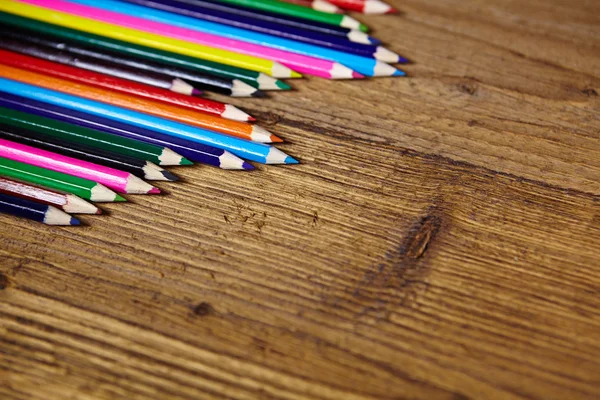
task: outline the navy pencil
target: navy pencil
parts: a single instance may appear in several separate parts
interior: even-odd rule
[[[150,130],[89,114],[34,100],[0,91],[0,106],[61,121],[88,128],[166,147],[176,152],[180,155],[190,160],[215,166],[225,169],[252,170],[253,166],[227,151],[187,140],[173,137]]]
[[[61,210],[53,206],[47,205],[5,194],[0,193],[0,213],[3,213],[36,221],[49,225],[80,225],[80,221]]]
[[[324,34],[336,36],[344,38],[348,40],[369,44],[380,44],[380,41],[357,30],[327,24],[284,15],[249,9],[242,7],[223,3],[217,0],[179,0],[179,2],[203,7],[211,10],[220,11],[231,18],[241,16],[254,21],[256,24],[266,22],[289,26],[307,31],[317,32]]]

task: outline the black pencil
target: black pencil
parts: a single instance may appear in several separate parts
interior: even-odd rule
[[[127,172],[140,178],[150,180],[156,180],[175,181],[179,179],[168,171],[148,161],[143,160],[97,148],[65,140],[22,128],[4,124],[0,124],[0,138],[3,139],[49,151],[77,159],[94,163]]]
[[[32,36],[30,32],[18,28],[0,24],[0,35],[2,39],[0,47],[13,51],[61,63],[88,69],[98,64],[101,68],[93,71],[110,74],[111,69],[117,70],[122,68],[132,74],[152,74],[177,78],[190,83],[196,88],[235,97],[263,97],[265,93],[238,79],[230,79],[213,76],[178,67],[165,65],[140,58],[125,57],[117,53],[109,52],[95,48],[85,47],[72,42],[68,42],[47,37]],[[79,64],[74,64],[71,60],[76,60]],[[130,79],[122,75],[118,76],[122,78]]]
[[[128,80],[172,91],[178,93],[198,96],[202,94],[201,90],[186,82],[179,78],[171,76],[161,73],[133,68],[85,56],[80,56],[60,50],[61,49],[52,48],[13,37],[12,34],[0,27],[0,35],[2,38],[0,45],[1,49],[8,50],[53,62]]]

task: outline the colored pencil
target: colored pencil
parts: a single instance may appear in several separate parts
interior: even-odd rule
[[[0,157],[3,157],[56,171],[74,175],[86,179],[93,180],[121,193],[142,194],[154,194],[161,193],[159,189],[150,185],[137,177],[129,173],[111,168],[65,156],[33,147],[10,141],[4,139],[0,139]]]
[[[139,72],[130,68],[117,66],[85,57],[79,57],[33,44],[14,40],[4,33],[0,31],[2,38],[0,45],[3,60],[6,64],[36,72],[43,72],[49,75],[84,83],[142,97],[158,97],[163,101],[168,101],[171,94],[181,94],[185,96],[200,96],[202,92],[181,79],[144,71]]]
[[[318,11],[330,13],[341,13],[343,9],[341,9],[330,2],[325,0],[282,0],[288,3],[295,4],[306,7],[310,7]]]
[[[115,169],[121,171],[130,173],[136,177],[148,180],[152,180],[175,181],[179,179],[176,176],[148,161],[142,160],[127,156],[122,155],[72,142],[68,142],[36,132],[13,126],[0,124],[0,138],[5,140],[58,154],[67,157]]]
[[[24,199],[18,197],[0,193],[0,213],[3,213],[36,221],[49,225],[80,225],[80,221],[61,210],[53,206],[39,203],[30,200]]]
[[[0,4],[0,11],[29,18],[48,22],[65,27],[142,45],[221,63],[266,73],[277,78],[288,78],[301,77],[301,75],[279,63],[267,59],[249,56],[208,46],[203,46],[183,41],[119,26],[52,10],[44,6],[46,1],[28,1],[2,0]]]
[[[406,62],[407,60],[381,46],[371,44],[367,39],[367,45],[336,36],[321,34],[317,32],[305,31],[285,25],[265,21],[261,21],[192,4],[188,4],[185,0],[125,0],[126,2],[178,14],[185,15],[198,19],[264,34],[304,43],[329,48],[340,51],[378,59],[378,60],[391,63]],[[182,78],[186,77],[177,75]]]
[[[125,80],[104,75],[100,73],[91,72],[41,59],[22,54],[4,51],[0,49],[0,56],[3,60],[3,64],[72,81],[108,89],[127,94],[160,102],[233,120],[246,122],[256,120],[235,106],[211,100],[190,96]],[[37,45],[27,45],[27,50],[22,45],[20,49],[28,53],[32,47]],[[9,41],[4,38],[0,48]],[[77,57],[75,54],[68,57]]]
[[[68,142],[78,143],[89,147],[96,148],[154,163],[160,165],[191,165],[190,161],[182,157],[168,148],[120,137],[91,129],[85,128],[53,119],[13,109],[10,102],[5,102],[2,98],[4,94],[0,92],[0,123],[34,131]]]
[[[333,4],[337,6],[346,10],[354,11],[359,12],[366,14],[392,14],[397,12],[397,10],[382,1],[378,0],[328,0]]]
[[[130,74],[165,76],[172,80],[175,85],[182,82],[192,90],[184,94],[197,96],[201,94],[198,88],[235,97],[263,97],[265,93],[239,80],[225,79],[202,74],[188,74],[195,79],[182,81],[180,76],[169,74],[169,68],[155,63],[140,62],[134,59],[109,54],[95,51],[88,51],[89,54],[80,54],[72,53],[65,45],[47,38],[32,38],[25,33],[16,31],[10,28],[0,26],[0,34],[3,38],[0,47],[16,52],[54,62],[70,65],[74,67],[93,70],[117,77],[111,72],[123,70]],[[188,107],[200,108],[194,101],[202,105],[208,100],[195,98],[188,100],[189,96],[182,96],[172,99],[161,91],[151,94],[155,99]],[[148,97],[145,91],[140,94],[133,92],[132,94]],[[93,80],[89,79],[83,83],[93,84]],[[249,117],[246,113],[244,121],[248,121]],[[150,68],[139,68],[140,64]],[[65,78],[75,73],[69,73]],[[185,81],[194,85],[188,85]],[[126,76],[121,76],[127,80]]]
[[[261,57],[281,63],[301,73],[313,75],[331,79],[345,79],[362,78],[362,76],[351,69],[337,62],[255,44],[246,41],[236,40],[202,32],[198,30],[186,28],[174,23],[156,22],[156,13],[166,14],[161,11],[120,2],[103,1],[95,4],[86,0],[78,1],[46,0],[22,0],[31,4],[40,5],[50,10],[122,27],[134,29],[140,32],[145,32],[204,46],[213,46],[222,50],[240,53],[248,56]],[[187,17],[167,13],[167,20],[169,16],[188,19]],[[135,12],[144,12],[144,18],[135,17]],[[205,21],[192,20],[192,23],[210,23]],[[115,6],[118,7],[119,12],[114,12]]]
[[[224,3],[218,0],[177,0],[178,2],[201,7],[229,15],[231,19],[236,19],[240,16],[255,22],[255,24],[260,25],[267,22],[271,24],[282,25],[296,29],[295,34],[304,34],[302,32],[314,32],[327,35],[335,36],[365,44],[380,44],[380,41],[375,38],[369,36],[365,33],[355,29],[351,29],[289,16],[246,8]]]
[[[228,79],[238,79],[256,88],[263,90],[290,90],[289,85],[264,73],[236,67],[148,47],[113,39],[52,24],[3,12],[0,12],[0,24],[12,31],[21,33],[40,44],[60,49],[62,47],[72,53],[92,56],[102,59],[114,54],[127,58],[160,64],[189,74],[198,73],[221,77]],[[40,42],[40,38],[45,38],[54,41],[54,43]],[[97,54],[104,51],[109,55],[102,57]],[[183,78],[185,76],[175,75]],[[143,69],[142,65],[137,66]]]
[[[3,64],[5,60],[0,59],[0,76],[20,82],[43,87],[69,94],[126,108],[196,126],[218,132],[262,143],[281,142],[282,140],[259,126],[225,119],[184,109],[174,106],[146,99],[142,99],[100,88],[68,81],[29,71],[17,69]]]
[[[295,17],[301,18],[322,23],[353,29],[358,29],[364,32],[368,32],[368,27],[353,18],[346,15],[328,13],[300,6],[294,4],[290,4],[275,0],[263,0],[259,1],[251,0],[219,0],[222,2],[244,7]]]
[[[87,179],[83,179],[72,175],[62,173],[1,157],[0,158],[0,176],[8,177],[17,180],[73,194],[78,196],[84,199],[96,202],[124,202],[126,199],[99,183]]]
[[[116,121],[106,118],[34,100],[0,91],[0,105],[23,112],[57,120],[77,126],[107,133],[111,136],[118,136],[113,138],[116,143],[119,138],[131,139],[159,146],[164,146],[173,149],[190,160],[215,166],[223,169],[240,170],[254,170],[253,166],[227,151],[213,147],[183,139],[177,138],[151,130]]]
[[[295,164],[297,161],[274,147],[218,133],[193,126],[107,104],[20,82],[15,80],[0,78],[0,89],[5,92],[95,115],[112,119],[121,122],[157,131],[164,134],[198,142],[207,145],[227,150],[240,157],[253,161],[269,164]]]
[[[235,46],[222,48],[231,49],[235,47],[246,54],[260,54],[264,57],[273,59],[283,63],[305,74],[317,75],[314,71],[304,66],[311,62],[303,57],[322,59],[342,64],[366,76],[404,76],[405,73],[381,61],[375,59],[373,54],[369,57],[349,53],[323,47],[228,26],[148,7],[111,0],[104,0],[100,2],[93,0],[71,0],[70,3],[78,3],[83,7],[71,6],[60,10],[76,13],[83,16],[99,18],[107,22],[113,22],[118,24],[156,33],[168,30],[168,35],[174,34],[175,27],[181,28],[180,34],[195,42],[202,43],[209,41],[216,46]],[[394,63],[399,62],[399,56],[382,47],[379,55]],[[48,0],[58,3],[62,0]],[[118,8],[118,13],[110,11]],[[210,39],[215,36],[220,39]],[[101,8],[104,12],[96,11]],[[270,50],[263,50],[266,46]]]
[[[0,193],[6,194],[59,208],[68,213],[83,214],[101,214],[102,212],[99,208],[75,195],[67,193],[63,193],[47,189],[0,177]]]

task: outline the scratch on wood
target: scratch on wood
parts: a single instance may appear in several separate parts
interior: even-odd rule
[[[201,303],[194,307],[193,309],[193,313],[198,316],[202,317],[210,315],[215,313],[215,310],[211,304],[206,302],[201,302]]]
[[[1,273],[0,274],[0,290],[2,290],[6,289],[9,285],[9,280],[7,276]]]
[[[440,226],[440,217],[429,215],[424,218],[409,239],[410,239],[406,253],[407,257],[414,259],[421,257],[427,249],[429,243],[437,232]]]

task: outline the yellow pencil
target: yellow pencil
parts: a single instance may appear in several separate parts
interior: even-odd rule
[[[12,0],[0,0],[0,11],[32,19],[114,39],[162,50],[242,68],[265,73],[276,78],[293,78],[302,77],[298,73],[277,62],[257,57],[250,56],[192,43],[181,40],[173,39],[120,26],[97,21]]]

